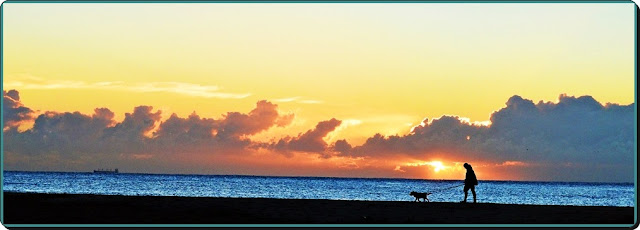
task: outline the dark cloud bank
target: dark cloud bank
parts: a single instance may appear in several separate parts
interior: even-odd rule
[[[217,119],[203,118],[194,113],[183,119],[174,114],[161,123],[161,111],[155,111],[149,106],[137,106],[132,113],[127,113],[121,122],[113,121],[114,113],[106,108],[97,108],[91,116],[77,112],[45,112],[36,116],[34,111],[22,104],[17,90],[3,91],[3,133],[5,154],[10,158],[28,156],[32,159],[46,159],[49,154],[68,161],[80,161],[90,159],[111,159],[110,156],[126,156],[176,154],[195,152],[211,154],[245,154],[250,150],[267,149],[290,156],[294,152],[317,154],[323,158],[344,157],[382,158],[400,155],[416,159],[429,160],[432,155],[460,161],[487,162],[505,166],[504,162],[522,162],[522,170],[543,180],[597,181],[629,182],[634,180],[634,138],[635,116],[634,105],[601,104],[589,96],[576,97],[561,95],[558,102],[535,102],[516,96],[509,98],[505,107],[491,114],[491,126],[479,126],[468,123],[454,116],[446,116],[431,120],[426,119],[405,136],[384,136],[377,133],[360,146],[353,146],[346,140],[340,140],[334,143],[327,143],[322,139],[340,125],[341,121],[334,118],[320,122],[313,128],[296,136],[283,138],[271,143],[260,143],[250,140],[249,136],[277,127],[288,126],[294,118],[294,114],[279,114],[276,105],[266,101],[259,101],[250,113],[230,112]],[[29,168],[8,158],[6,167],[19,170]],[[29,121],[34,123],[33,128],[19,132],[18,125]]]
[[[403,154],[419,157],[435,153],[445,153],[450,157],[463,161],[493,161],[498,165],[505,162],[519,161],[525,163],[520,166],[531,167],[532,172],[550,180],[574,180],[615,181],[633,181],[635,116],[633,104],[625,106],[613,104],[602,105],[590,96],[574,97],[560,95],[558,103],[542,102],[537,103],[517,96],[510,97],[505,107],[493,113],[490,126],[476,126],[462,121],[454,116],[446,116],[430,121],[426,119],[408,135],[384,137],[378,134],[368,139],[364,145],[351,148],[345,141],[335,143],[342,154],[353,156],[378,156],[392,154]]]
[[[6,103],[18,97],[17,91],[9,91],[4,96],[5,106],[9,108],[2,112],[5,119],[4,131],[5,143],[5,151],[26,154],[40,154],[57,153],[70,155],[75,154],[129,153],[133,154],[146,153],[174,153],[200,151],[207,150],[211,152],[242,149],[249,147],[253,143],[246,137],[266,130],[274,126],[286,126],[293,120],[293,114],[279,114],[276,105],[266,101],[258,101],[255,108],[247,114],[236,112],[229,112],[220,119],[201,118],[195,112],[185,119],[173,114],[165,121],[161,122],[161,111],[153,111],[152,106],[141,106],[135,107],[133,113],[126,113],[123,122],[113,121],[114,113],[106,108],[96,108],[93,115],[87,115],[76,112],[46,112],[36,117],[33,127],[23,132],[18,131],[18,124],[26,121],[32,117],[27,114],[34,114],[31,110],[25,107],[18,101],[12,104]],[[14,92],[15,97],[10,96]]]

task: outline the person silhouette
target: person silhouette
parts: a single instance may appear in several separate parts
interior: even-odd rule
[[[476,198],[475,185],[478,185],[478,181],[474,172],[470,164],[466,163],[462,166],[467,170],[464,182],[464,200],[460,202],[465,204],[468,196],[468,192],[469,188],[472,192],[473,196],[473,202],[476,203]]]

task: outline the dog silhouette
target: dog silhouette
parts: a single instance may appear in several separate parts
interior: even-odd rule
[[[431,193],[420,193],[413,191],[408,195],[414,196],[415,198],[414,202],[420,202],[420,200],[418,199],[422,198],[423,200],[423,202],[429,202],[428,195],[433,194]]]

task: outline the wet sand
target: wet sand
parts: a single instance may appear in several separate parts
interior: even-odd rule
[[[485,203],[471,204],[433,202],[427,203],[392,201],[349,201],[251,198],[211,198],[97,195],[15,193],[4,192],[4,224],[521,224],[633,224],[634,216],[633,207],[602,207],[494,204]]]

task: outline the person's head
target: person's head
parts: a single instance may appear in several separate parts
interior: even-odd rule
[[[465,169],[469,170],[472,169],[471,165],[467,163],[466,163],[463,165]]]

